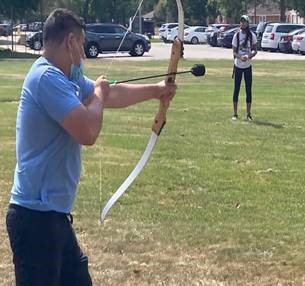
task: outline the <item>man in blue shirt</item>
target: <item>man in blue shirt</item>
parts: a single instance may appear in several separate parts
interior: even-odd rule
[[[110,86],[107,80],[102,76],[94,82],[83,75],[83,61],[85,57],[83,47],[85,40],[84,27],[80,20],[70,11],[63,9],[55,9],[47,19],[44,28],[44,53],[32,66],[24,81],[17,115],[16,130],[16,151],[17,161],[9,208],[7,214],[7,228],[13,254],[16,282],[16,286],[83,286],[92,285],[88,269],[88,259],[79,246],[69,216],[75,197],[81,169],[81,145],[94,145],[102,126],[104,108],[115,108],[124,107],[154,98],[164,101],[170,101],[175,93],[176,85],[167,85],[163,82],[156,84],[120,84]]]

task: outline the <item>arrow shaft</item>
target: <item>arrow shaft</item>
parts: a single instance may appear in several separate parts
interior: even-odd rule
[[[182,71],[180,72],[174,72],[163,74],[149,76],[137,78],[129,79],[127,80],[115,81],[116,84],[129,82],[142,80],[147,79],[155,78],[159,77],[168,76],[174,75],[188,73],[192,71]]]

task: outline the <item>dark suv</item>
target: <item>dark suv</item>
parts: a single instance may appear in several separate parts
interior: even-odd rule
[[[149,51],[151,47],[151,44],[148,37],[128,31],[125,27],[118,24],[86,24],[86,30],[85,53],[88,58],[96,58],[99,53],[118,51],[116,50],[129,52],[130,56],[142,56],[144,53]],[[125,35],[123,43],[121,42]],[[120,44],[121,46],[119,50]]]
[[[9,24],[0,24],[0,36],[7,36],[5,37],[12,35],[12,26]]]
[[[42,49],[43,45],[43,32],[41,31],[37,32],[32,32],[27,34],[26,39],[25,46],[29,47],[34,50],[36,50],[38,51]]]
[[[256,29],[257,41],[257,49],[260,50],[261,50],[261,47],[262,37],[266,27],[270,22],[265,22],[261,21],[263,22],[259,22]]]

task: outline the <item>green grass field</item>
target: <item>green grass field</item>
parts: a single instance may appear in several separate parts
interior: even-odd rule
[[[204,61],[207,71],[205,78],[197,78],[187,75],[177,76],[178,88],[177,94],[169,109],[167,122],[149,162],[129,190],[111,210],[105,225],[99,224],[100,208],[130,173],[143,152],[150,134],[150,129],[159,104],[156,100],[125,109],[105,111],[103,131],[96,145],[83,148],[83,173],[74,210],[75,227],[81,246],[89,256],[91,274],[95,285],[305,285],[305,128],[305,67],[303,61],[255,61],[253,65],[254,71],[253,94],[253,122],[249,123],[243,120],[245,112],[245,97],[243,84],[241,89],[239,110],[240,120],[232,122],[232,96],[231,61],[221,60]],[[15,120],[20,90],[25,74],[34,60],[0,60],[0,212],[1,216],[0,233],[0,275],[3,286],[14,285],[13,265],[5,227],[5,215],[10,193],[15,162]],[[167,61],[116,61],[112,65],[108,78],[118,80],[166,72]],[[92,79],[104,73],[109,65],[109,60],[86,60],[87,73]],[[180,61],[180,70],[188,70],[196,61]]]

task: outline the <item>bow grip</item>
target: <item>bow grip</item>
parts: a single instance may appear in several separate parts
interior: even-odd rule
[[[161,132],[163,128],[166,123],[166,113],[170,103],[169,101],[165,102],[164,102],[160,100],[159,109],[155,117],[152,129],[155,134],[160,135]],[[171,51],[171,55],[168,69],[168,73],[173,73],[177,72],[178,64],[179,60],[181,56],[182,48],[182,43],[179,39],[175,39],[172,45]],[[175,81],[176,75],[167,75],[165,79],[166,84],[174,83]]]

